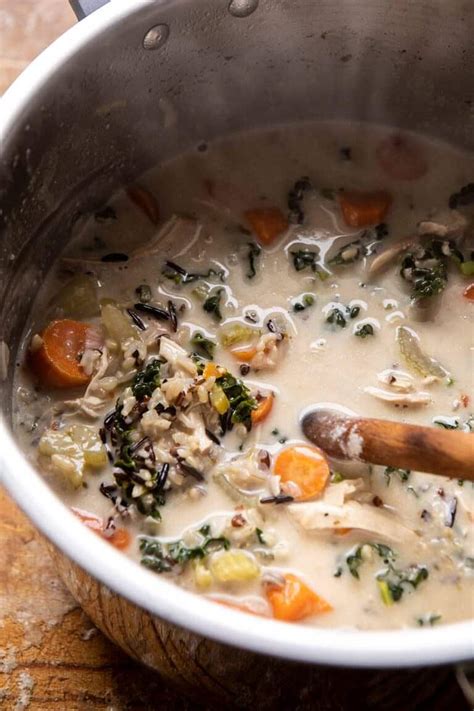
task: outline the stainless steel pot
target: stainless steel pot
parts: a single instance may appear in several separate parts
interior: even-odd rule
[[[163,670],[163,638],[167,659],[166,673],[182,674],[189,660],[208,670],[214,664],[247,665],[258,657],[235,654],[220,644],[200,658],[200,635],[252,651],[310,663],[376,667],[404,667],[467,660],[473,653],[473,628],[468,622],[426,630],[359,632],[293,626],[243,615],[193,596],[140,568],[85,530],[56,498],[24,458],[10,431],[12,384],[16,350],[31,302],[52,260],[69,236],[71,227],[79,215],[100,205],[117,186],[134,178],[150,166],[199,143],[232,131],[282,122],[335,117],[386,123],[426,133],[474,150],[474,7],[470,0],[427,0],[423,2],[368,0],[111,0],[61,37],[22,74],[1,101],[0,248],[0,474],[2,482],[55,548],[63,575],[76,596],[103,629],[133,655]],[[167,643],[189,647],[170,662]],[[98,4],[96,0],[74,1],[76,8]],[[197,665],[188,681],[200,674]]]

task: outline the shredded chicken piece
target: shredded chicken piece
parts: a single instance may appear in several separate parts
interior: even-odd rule
[[[366,488],[365,481],[361,477],[356,479],[345,479],[339,483],[327,485],[322,498],[320,499],[323,503],[334,506],[342,506],[346,501],[363,493]]]
[[[250,454],[238,457],[229,462],[224,462],[216,466],[216,475],[222,474],[232,486],[244,493],[255,493],[264,490],[269,483],[268,474],[259,468],[257,460],[253,450]]]
[[[102,397],[97,397],[96,393],[101,391],[101,380],[106,374],[109,364],[109,356],[107,348],[104,345],[97,371],[90,381],[83,396],[72,400],[68,400],[64,401],[64,405],[70,412],[70,414],[81,412],[94,419],[99,417],[109,400]]]
[[[282,342],[281,334],[273,333],[261,335],[256,346],[256,353],[251,362],[252,367],[257,370],[272,369],[277,365],[278,355],[278,347]]]
[[[453,238],[462,236],[464,233],[468,224],[466,217],[456,210],[447,209],[434,213],[430,220],[421,221],[418,225],[418,233],[421,235],[430,235],[442,238]]]
[[[364,387],[364,392],[378,399],[392,404],[406,407],[411,406],[415,407],[428,405],[431,401],[431,397],[428,393],[423,391],[413,392],[400,392],[398,393],[371,386]]]
[[[311,531],[324,531],[329,529],[352,528],[375,534],[381,538],[400,543],[414,543],[417,539],[417,535],[403,523],[388,512],[367,504],[362,504],[355,501],[350,501],[339,506],[329,504],[322,500],[312,502],[289,505],[287,510],[294,520],[306,530]]]
[[[160,340],[160,355],[174,367],[179,359],[187,356],[186,350],[170,339],[166,337],[162,337]]]

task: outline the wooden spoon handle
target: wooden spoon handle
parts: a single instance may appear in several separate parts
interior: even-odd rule
[[[474,481],[474,435],[465,433],[384,420],[355,417],[334,411],[321,409],[312,411],[304,416],[302,424],[305,435],[330,456],[339,459],[350,459],[425,472]]]

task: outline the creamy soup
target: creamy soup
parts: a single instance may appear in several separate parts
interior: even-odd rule
[[[472,416],[473,291],[472,221],[474,213],[473,156],[414,135],[399,135],[383,127],[340,123],[294,125],[232,136],[198,148],[156,169],[94,214],[79,219],[73,240],[53,268],[31,314],[16,385],[17,432],[49,482],[85,524],[158,575],[223,604],[289,622],[365,629],[429,626],[467,618],[473,613],[472,483],[406,470],[327,460],[323,452],[304,439],[298,419],[305,408],[322,403],[359,414],[470,432],[474,427]]]

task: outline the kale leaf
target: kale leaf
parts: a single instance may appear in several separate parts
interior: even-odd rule
[[[207,359],[213,360],[215,352],[216,343],[205,337],[203,333],[199,332],[195,332],[191,340],[191,344],[198,352],[203,354]]]
[[[211,314],[217,320],[222,320],[221,305],[222,295],[223,289],[219,289],[213,294],[212,294],[204,301],[203,306],[204,311]]]
[[[138,401],[142,401],[146,397],[151,397],[153,392],[160,384],[160,373],[161,361],[155,358],[149,362],[145,368],[137,373],[134,377],[132,385],[132,393]]]

